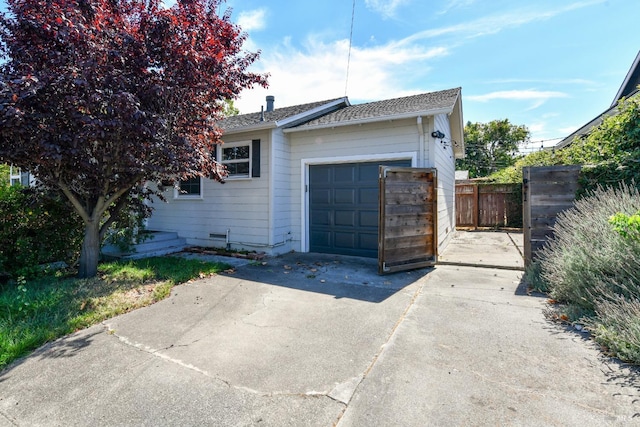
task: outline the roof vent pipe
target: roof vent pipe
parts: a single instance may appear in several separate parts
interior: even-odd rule
[[[274,111],[274,105],[275,97],[270,95],[268,96],[266,96],[266,104],[267,102],[266,111],[269,112]]]
[[[265,120],[264,115],[264,106],[261,106],[260,121],[264,121]]]

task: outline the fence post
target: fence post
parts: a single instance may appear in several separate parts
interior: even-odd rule
[[[527,268],[531,261],[531,206],[529,189],[530,173],[530,167],[524,167],[523,170],[522,197],[522,201],[523,211],[522,215],[523,229],[524,259],[525,268]]]
[[[480,218],[479,200],[480,202],[479,189],[479,185],[474,185],[473,188],[473,201],[474,199],[473,208],[473,226],[476,230],[479,226]]]

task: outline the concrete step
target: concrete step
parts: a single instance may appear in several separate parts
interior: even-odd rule
[[[160,256],[182,251],[187,245],[185,239],[180,237],[174,232],[150,232],[148,238],[133,247],[133,251],[129,252],[121,252],[120,249],[113,245],[107,245],[103,247],[102,252],[103,256],[125,259],[138,259],[156,256]]]

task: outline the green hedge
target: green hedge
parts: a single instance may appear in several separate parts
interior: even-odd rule
[[[0,254],[0,272],[8,273],[14,280],[20,277],[28,278],[37,274],[41,269],[39,265],[58,261],[73,262],[77,257],[83,237],[82,221],[65,200],[52,194],[31,188],[14,186],[12,187],[0,187]]]
[[[532,285],[549,293],[552,298],[565,305],[562,310],[569,320],[585,323],[597,341],[613,355],[623,360],[640,364],[640,232],[638,216],[640,209],[640,193],[638,188],[621,183],[617,186],[608,188],[601,187],[575,203],[575,207],[560,214],[554,228],[555,235],[538,254],[537,262],[528,272],[528,278]]]

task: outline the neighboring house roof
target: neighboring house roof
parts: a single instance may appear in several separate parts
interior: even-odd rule
[[[640,85],[640,51],[639,51],[634,61],[632,66],[626,76],[611,105],[612,108],[617,105],[619,100],[624,97],[628,98],[634,94],[638,91],[638,85]]]
[[[618,114],[618,102],[623,98],[628,98],[633,97],[639,94],[638,85],[640,85],[640,50],[627,74],[610,107],[602,113],[587,123],[559,142],[554,148],[563,148],[568,146],[575,140],[583,137],[589,134],[593,128],[599,126],[606,117]]]

